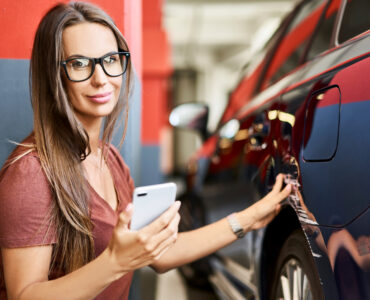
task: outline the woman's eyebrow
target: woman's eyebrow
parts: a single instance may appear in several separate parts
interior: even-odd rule
[[[97,58],[104,57],[104,56],[119,52],[119,50],[113,50],[115,51],[110,51],[106,53],[99,57],[94,57],[78,54],[73,54],[67,57],[66,60],[68,59],[77,58]]]
[[[79,54],[73,54],[69,56],[67,56],[65,60],[76,58],[90,58],[90,57]]]

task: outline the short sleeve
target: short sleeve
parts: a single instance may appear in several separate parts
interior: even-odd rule
[[[52,200],[52,196],[50,186],[41,166],[39,159],[35,154],[31,153],[21,158],[9,166],[1,172],[0,181],[0,247],[11,248],[51,244],[56,243],[56,239],[55,228],[51,220]]]

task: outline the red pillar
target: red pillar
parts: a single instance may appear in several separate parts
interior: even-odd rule
[[[54,5],[61,2],[68,3],[70,0],[35,0],[31,1],[27,0],[2,0],[0,4],[0,28],[3,28],[0,32],[0,58],[30,59],[33,41],[37,27],[43,15]],[[125,32],[131,32],[133,27],[141,28],[141,1],[119,0],[94,0],[89,2],[97,5],[107,12],[113,19],[122,32],[125,24]],[[141,69],[141,32],[133,39],[140,57],[136,58]],[[129,21],[124,19],[124,15],[131,15],[132,12],[139,13],[138,20],[134,17],[130,17]],[[8,27],[12,30],[7,30]],[[124,11],[127,7],[127,11]]]
[[[172,66],[170,60],[170,48],[166,33],[162,25],[162,14],[163,0],[143,1],[143,78],[142,111],[142,142],[144,149],[149,146],[152,151],[157,151],[158,155],[155,158],[159,160],[151,166],[161,167],[162,173],[166,171],[163,165],[163,160],[159,158],[163,153],[165,145],[162,138],[166,136],[168,111],[168,86],[169,78],[172,72]],[[158,150],[154,149],[158,146]]]
[[[123,33],[130,48],[132,56],[134,66],[140,80],[142,80],[142,71],[143,67],[142,58],[143,57],[142,50],[142,32],[143,28],[142,23],[142,0],[124,0],[124,12],[123,17],[124,25],[124,29]]]

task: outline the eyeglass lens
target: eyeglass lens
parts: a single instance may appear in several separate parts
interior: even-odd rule
[[[94,59],[85,57],[78,57],[66,61],[66,69],[70,80],[77,81],[82,81],[88,79],[92,74],[94,70]],[[114,53],[102,57],[100,60],[102,67],[107,75],[114,77],[121,75],[125,72],[127,63],[127,58],[125,54]]]

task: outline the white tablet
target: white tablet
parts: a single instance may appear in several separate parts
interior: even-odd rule
[[[165,183],[156,185],[144,186],[135,188],[134,192],[133,199],[134,210],[131,222],[131,230],[138,230],[154,221],[157,218],[171,206],[175,202],[176,196],[176,183]]]

